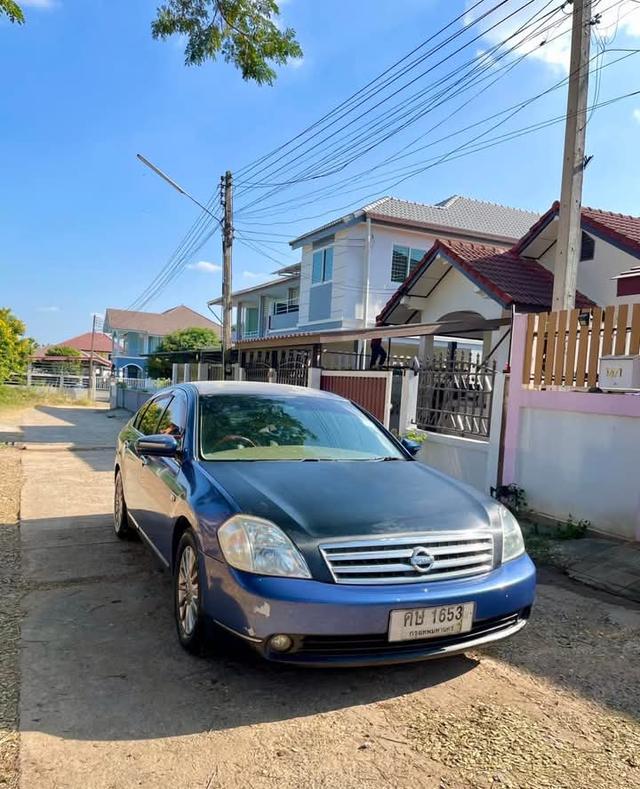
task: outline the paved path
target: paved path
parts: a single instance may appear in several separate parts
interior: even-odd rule
[[[281,668],[241,656],[212,660],[189,657],[177,645],[172,618],[170,582],[141,544],[117,542],[111,527],[112,451],[94,448],[113,443],[121,421],[100,410],[53,408],[31,412],[23,431],[30,448],[23,452],[22,534],[23,566],[30,590],[24,601],[21,655],[22,686],[20,703],[21,789],[238,788],[304,787],[330,789],[405,787],[539,786],[582,787],[640,786],[640,769],[633,766],[640,748],[640,730],[628,720],[640,707],[640,611],[557,586],[542,586],[534,622],[519,638],[487,654],[386,669],[324,672]]]

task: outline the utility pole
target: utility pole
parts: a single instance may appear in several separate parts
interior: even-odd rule
[[[91,339],[89,369],[89,399],[95,399],[94,361],[95,336],[97,315],[94,312],[93,317]]]
[[[553,310],[570,309],[574,308],[581,241],[581,210],[587,114],[591,21],[591,0],[573,0],[572,35],[562,178],[553,293]]]
[[[223,263],[222,294],[223,298],[222,321],[222,346],[224,378],[230,377],[230,353],[232,342],[231,330],[232,326],[232,301],[231,297],[232,277],[233,216],[233,187],[231,171],[227,171],[221,178],[221,201],[224,212],[223,218],[222,237]]]

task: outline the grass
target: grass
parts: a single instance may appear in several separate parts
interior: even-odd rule
[[[0,385],[0,412],[8,411],[42,405],[73,405],[88,406],[93,404],[88,398],[76,399],[66,394],[44,387],[29,387]]]

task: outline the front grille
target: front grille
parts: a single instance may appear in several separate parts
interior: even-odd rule
[[[334,543],[321,545],[320,549],[336,583],[347,584],[384,584],[426,582],[464,578],[489,572],[493,568],[494,556],[493,536],[485,531],[479,532],[436,532],[397,537],[371,538],[364,540]],[[429,567],[417,568],[420,562],[427,563],[433,560]]]
[[[389,657],[433,651],[453,646],[461,646],[480,637],[498,636],[502,632],[508,630],[529,616],[529,608],[503,616],[491,618],[475,622],[470,632],[437,638],[395,642],[389,642],[386,634],[375,634],[351,636],[328,636],[310,635],[300,637],[297,648],[291,655],[294,659],[303,656],[309,660],[315,659],[322,660],[334,658],[363,658],[372,656]]]

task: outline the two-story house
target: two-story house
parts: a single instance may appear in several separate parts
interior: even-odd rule
[[[301,262],[276,272],[279,278],[233,294],[233,303],[237,310],[237,339],[247,339],[288,333],[360,328],[375,325],[376,317],[390,297],[422,259],[437,238],[489,244],[507,249],[526,233],[538,218],[539,214],[460,196],[454,196],[432,206],[386,197],[303,234],[290,242],[292,249],[301,251]]]
[[[105,313],[104,332],[113,335],[113,349],[112,360],[115,373],[120,377],[137,378],[146,376],[147,362],[147,354],[153,353],[165,336],[175,331],[191,328],[208,328],[220,334],[220,325],[184,305],[180,305],[160,313],[137,311],[108,308]]]

